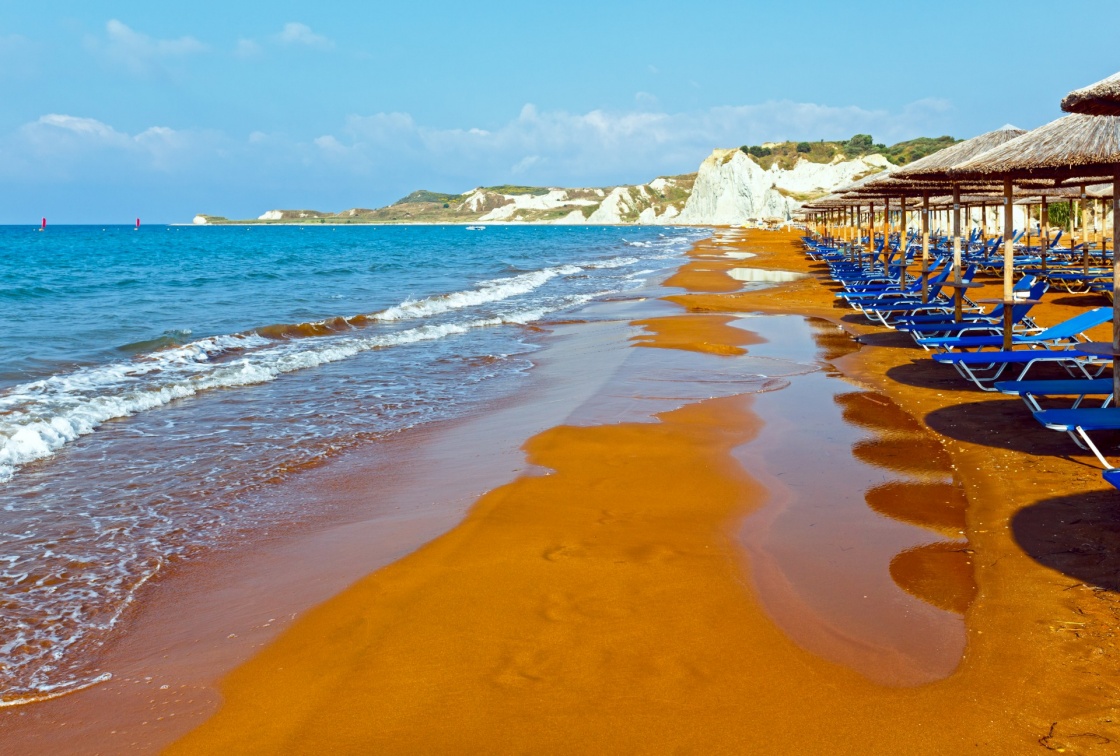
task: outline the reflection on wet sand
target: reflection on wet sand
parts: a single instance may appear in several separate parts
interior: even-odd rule
[[[723,265],[716,253],[738,233],[697,248],[672,285],[701,294],[670,298],[701,317],[672,324],[643,320],[637,343],[669,349],[632,349],[625,369],[563,426],[538,434],[525,448],[539,472],[486,494],[462,526],[321,607],[224,683],[227,704],[215,719],[178,746],[180,752],[209,752],[243,743],[246,731],[259,751],[406,747],[418,751],[568,750],[834,753],[1021,753],[1033,748],[1091,747],[1112,742],[1109,713],[1090,709],[1072,666],[1062,667],[1061,688],[1039,703],[1037,681],[1056,669],[1039,649],[1061,633],[1075,637],[1069,623],[1022,623],[1017,607],[1037,596],[1038,580],[1007,580],[1017,554],[994,549],[988,496],[969,501],[959,484],[978,478],[954,467],[960,458],[884,394],[853,388],[829,362],[853,351],[835,326],[797,316],[704,320],[705,315],[750,312],[757,299],[703,289]],[[733,328],[745,328],[761,337],[744,355]],[[975,564],[962,530],[989,549]],[[1021,529],[1047,548],[1037,521]],[[728,532],[745,515],[736,534],[747,549],[745,560]],[[987,590],[978,600],[974,567]],[[965,657],[965,614],[971,633]],[[682,336],[695,326],[696,344]]]
[[[751,354],[817,363],[825,373],[794,378],[790,389],[758,398],[756,409],[765,421],[754,451],[745,451],[748,470],[761,466],[775,474],[767,486],[783,493],[746,522],[741,536],[751,553],[751,570],[767,609],[790,635],[807,648],[848,665],[877,681],[905,685],[929,681],[950,674],[963,652],[964,636],[960,619],[975,593],[966,543],[961,542],[967,498],[952,474],[951,458],[931,432],[889,398],[870,391],[851,391],[828,362],[860,349],[844,331],[823,319],[767,318],[740,321],[739,326],[757,331],[766,343]],[[727,291],[727,282],[712,279],[720,270],[733,279],[744,280],[718,240],[714,245],[696,245],[693,262],[669,281],[693,293],[718,294]],[[759,271],[745,280],[797,280],[783,271]],[[815,448],[815,459],[810,468],[789,463],[799,458],[799,448]],[[955,540],[930,543],[929,531]],[[910,527],[883,525],[880,515]],[[916,609],[908,597],[920,599],[928,608]],[[841,415],[821,403],[829,397]],[[884,589],[883,580],[894,581],[895,590]],[[690,306],[695,318],[710,317]]]
[[[821,360],[826,352],[843,352],[832,336],[836,330],[795,316],[753,318],[743,321],[767,339],[765,344],[752,349],[752,355],[814,360],[825,369],[793,378],[789,389],[757,397],[755,409],[764,422],[758,437],[738,453],[749,471],[764,470],[760,479],[772,493],[769,502],[746,520],[739,534],[749,553],[749,569],[767,611],[790,637],[809,650],[882,684],[910,686],[944,678],[957,667],[965,646],[964,623],[945,601],[933,601],[895,580],[890,567],[900,554],[927,546],[932,539],[920,523],[879,511],[895,505],[920,512],[937,508],[939,500],[889,499],[878,508],[868,506],[866,498],[873,491],[882,499],[884,492],[924,494],[938,486],[954,489],[951,465],[936,439],[888,399],[868,392],[856,392]]]
[[[903,590],[939,608],[959,614],[964,614],[975,597],[976,591],[972,570],[971,553],[966,544],[954,542],[937,542],[902,552],[891,561],[890,572],[893,579]]]
[[[880,514],[927,529],[942,535],[955,537],[965,530],[967,499],[959,486],[952,483],[921,481],[892,481],[868,490],[865,495],[868,506]]]

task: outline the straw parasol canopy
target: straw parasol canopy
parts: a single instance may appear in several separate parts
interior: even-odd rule
[[[1120,172],[1120,116],[1094,116],[1075,114],[1066,116],[977,156],[947,171],[953,178],[970,179],[1072,179],[1109,178]]]
[[[892,178],[899,180],[903,179],[912,180],[931,176],[941,178],[946,171],[979,155],[1028,133],[1009,124],[1001,128],[958,143],[927,156],[899,169],[892,174]]]
[[[1079,114],[1101,116],[1120,116],[1120,72],[1092,85],[1073,91],[1064,98],[1061,103],[1061,109],[1066,112]]]

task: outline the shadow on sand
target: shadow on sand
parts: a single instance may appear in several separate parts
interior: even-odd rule
[[[1012,398],[962,403],[939,408],[927,414],[925,420],[929,428],[947,437],[970,443],[1016,451],[1032,455],[1044,455],[1065,458],[1082,453],[1065,433],[1046,429],[1036,421],[1022,401]]]
[[[1014,537],[1023,550],[1037,562],[1090,586],[1120,593],[1120,493],[1101,482],[1102,489],[1042,500],[1017,512],[1012,519],[1011,526]]]

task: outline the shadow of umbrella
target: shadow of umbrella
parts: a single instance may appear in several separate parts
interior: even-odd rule
[[[1046,429],[1035,420],[1022,401],[1015,399],[1000,400],[994,399],[989,401],[971,402],[947,406],[926,414],[925,421],[930,428],[943,436],[970,443],[1021,452],[1036,456],[1045,455],[1065,458],[1080,451],[1066,434]]]
[[[909,333],[893,330],[888,331],[879,331],[860,335],[857,340],[862,345],[911,350],[920,350],[921,348]]]
[[[860,346],[851,336],[848,332],[840,328],[830,321],[820,318],[810,317],[805,319],[813,330],[813,339],[820,353],[820,359],[831,362],[859,350]]]
[[[1013,536],[1022,549],[1035,561],[1090,586],[1120,593],[1120,492],[1108,488],[1046,499],[1021,509],[1013,516],[1011,524]]]
[[[966,527],[966,513],[968,502],[962,488],[954,483],[930,482],[892,481],[868,490],[865,496],[866,502],[871,509],[885,516],[924,528],[943,535],[959,538]]]
[[[936,607],[959,614],[965,614],[977,591],[973,576],[971,551],[965,542],[938,542],[900,552],[890,563],[890,576],[900,588]]]
[[[885,372],[888,378],[902,384],[920,388],[955,391],[979,390],[964,379],[950,366],[938,364],[928,357],[929,353],[923,352],[927,356],[916,359],[911,362],[891,367]]]
[[[922,434],[925,428],[908,413],[888,398],[873,392],[860,391],[838,394],[833,401],[843,408],[843,418],[847,422],[872,431],[892,434],[903,433]]]
[[[981,445],[1021,452],[1034,457],[1048,456],[1069,461],[1094,469],[1100,469],[1100,463],[1087,451],[1080,449],[1066,433],[1047,429],[1037,423],[1019,400],[1010,399],[952,405],[930,413],[925,417],[929,427],[946,437]],[[1093,440],[1106,456],[1116,455],[1120,433],[1110,432],[1093,433]]]

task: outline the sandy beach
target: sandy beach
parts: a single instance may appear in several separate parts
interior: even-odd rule
[[[180,567],[150,588],[103,659],[114,680],[50,702],[0,711],[0,724],[15,752],[306,753],[310,752],[907,753],[1109,753],[1120,740],[1120,666],[1115,629],[1120,614],[1115,493],[1064,435],[1041,429],[1018,400],[976,392],[898,333],[872,328],[836,306],[825,276],[803,255],[795,232],[716,229],[664,283],[633,296],[586,305],[576,321],[548,324],[530,386],[511,400],[402,437],[374,464],[355,451],[294,479],[277,494],[322,503],[322,519],[238,555]],[[1037,306],[1035,320],[1051,325],[1096,302],[1093,295],[1063,295]]]

